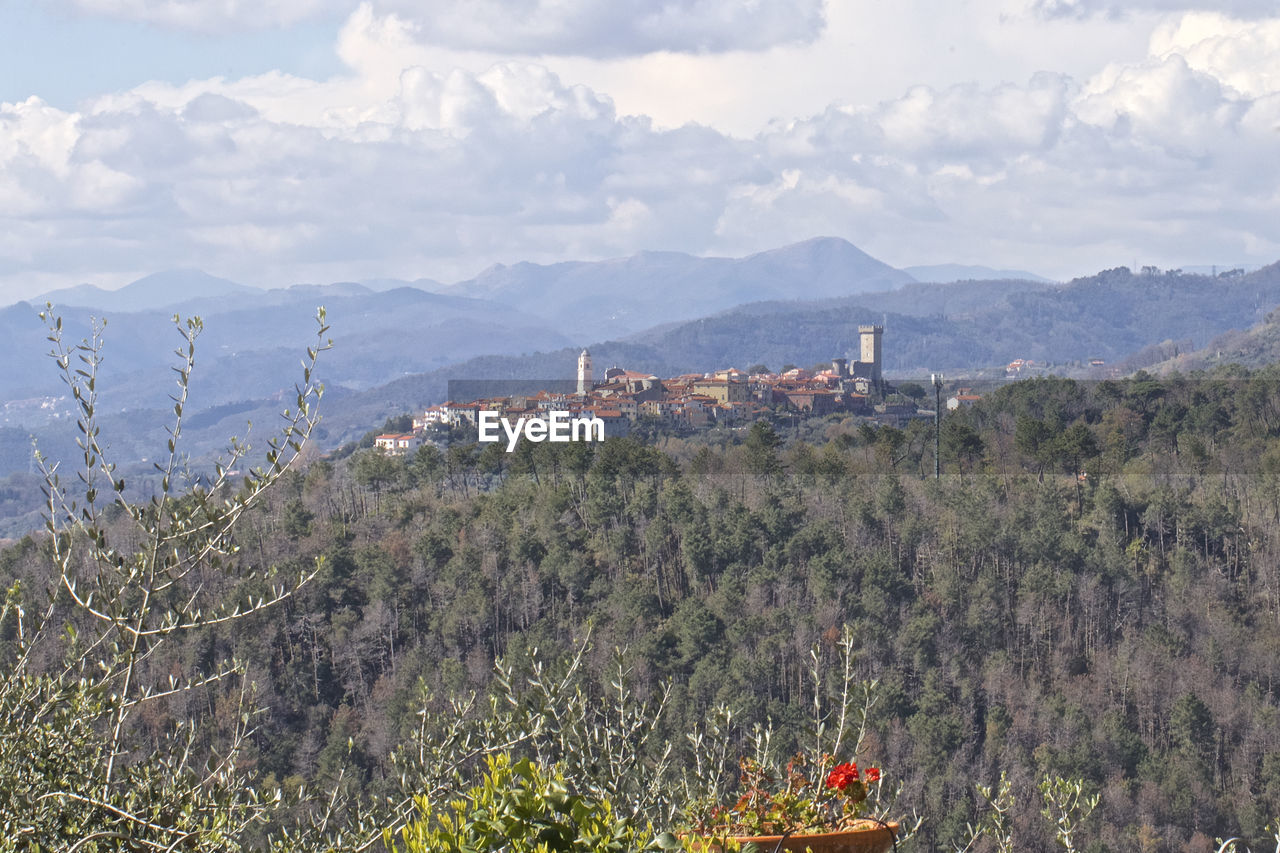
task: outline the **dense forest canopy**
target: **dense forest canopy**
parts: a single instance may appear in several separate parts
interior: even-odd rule
[[[258,790],[343,791],[338,820],[399,796],[396,756],[409,741],[442,737],[450,699],[492,690],[498,656],[522,672],[536,649],[543,660],[571,656],[588,633],[585,689],[605,695],[618,651],[638,700],[665,698],[647,760],[670,742],[677,762],[693,762],[686,736],[727,704],[744,728],[772,721],[785,745],[802,738],[810,648],[833,650],[845,625],[853,631],[858,675],[880,680],[864,757],[904,784],[897,808],[925,816],[915,850],[952,850],[982,813],[975,787],[1007,775],[1016,798],[1011,819],[1022,849],[1050,849],[1036,786],[1046,774],[1081,780],[1102,802],[1081,833],[1090,852],[1216,850],[1212,838],[1239,835],[1262,850],[1280,799],[1280,371],[1228,369],[1209,374],[1087,383],[1051,378],[1012,383],[942,420],[942,479],[933,479],[933,425],[916,421],[904,429],[839,418],[681,436],[659,434],[588,444],[523,444],[512,454],[460,444],[396,459],[368,449],[292,471],[241,520],[236,535],[241,559],[299,576],[322,557],[318,573],[292,597],[238,627],[174,639],[145,667],[189,679],[227,658],[243,662],[263,712],[243,762]],[[234,688],[220,683],[155,704],[130,720],[135,762],[175,719],[225,726]],[[32,536],[0,553],[0,579],[36,611],[54,577],[48,537]],[[305,797],[281,806],[263,833],[320,808]],[[0,659],[11,659],[17,628],[4,622]],[[59,610],[72,625],[84,616]]]

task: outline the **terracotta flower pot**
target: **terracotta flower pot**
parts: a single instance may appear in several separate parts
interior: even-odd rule
[[[838,832],[803,834],[764,836],[748,836],[736,837],[732,839],[742,845],[753,842],[765,853],[772,853],[776,850],[791,853],[878,853],[887,853],[892,849],[899,826],[896,822],[884,823],[862,819],[856,827]],[[713,844],[712,849],[720,847]]]

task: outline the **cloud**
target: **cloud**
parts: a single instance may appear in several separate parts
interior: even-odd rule
[[[825,22],[822,0],[527,0],[440,0],[427,4],[410,0],[373,0],[368,5],[379,18],[394,15],[412,24],[423,42],[455,49],[528,55],[560,55],[614,57],[660,52],[697,53],[764,49],[782,44],[811,42],[821,34]],[[82,12],[198,32],[220,32],[289,26],[305,20],[349,12],[351,3],[340,0],[78,0],[60,0]]]
[[[1142,257],[1164,264],[1235,259],[1274,260],[1280,248],[1271,223],[1280,212],[1280,179],[1274,167],[1274,150],[1280,138],[1280,92],[1250,59],[1274,22],[1256,27],[1217,18],[1205,37],[1205,21],[1173,23],[1154,38],[1153,54],[1141,62],[1109,66],[1085,81],[1043,72],[1022,85],[921,87],[874,106],[835,105],[815,117],[776,125],[760,139],[769,151],[772,181],[732,192],[716,231],[724,241],[747,250],[752,234],[777,233],[789,239],[836,230],[892,262],[992,258],[1037,269],[1092,268]],[[1236,73],[1250,73],[1248,86],[1228,83]]]
[[[1157,57],[1181,56],[1190,68],[1212,76],[1243,95],[1259,97],[1280,91],[1280,17],[1263,20],[1239,20],[1220,13],[1197,12],[1167,21],[1156,30],[1150,41],[1150,53]]]
[[[208,33],[220,33],[244,30],[288,26],[325,14],[336,14],[348,4],[339,0],[59,0],[64,4],[84,13],[157,25],[174,29]]]
[[[1061,131],[1069,108],[1070,81],[1060,75],[1044,73],[1036,75],[1026,86],[1006,84],[986,89],[968,83],[940,91],[917,86],[900,99],[881,105],[874,115],[875,124],[889,150],[909,151],[934,163],[948,162],[957,159],[988,168],[997,167],[1011,156],[1051,148]]]
[[[608,93],[567,79],[540,62],[504,61],[469,70],[430,61],[410,20],[366,9],[349,21],[341,41],[354,73],[322,82],[284,74],[146,85],[93,100],[74,113],[34,99],[0,106],[0,282],[11,297],[51,285],[49,274],[112,285],[160,267],[195,266],[251,283],[275,285],[383,276],[461,279],[495,262],[614,257],[649,248],[736,255],[822,234],[842,235],[890,263],[967,262],[1023,267],[1063,276],[1136,260],[1162,265],[1276,260],[1280,249],[1272,224],[1280,217],[1280,182],[1273,161],[1280,125],[1280,85],[1266,56],[1280,22],[1186,15],[1155,30],[1147,56],[1082,77],[1044,72],[1017,82],[912,87],[879,103],[837,102],[811,115],[778,121],[748,139],[694,123],[672,128],[620,111]]]
[[[139,184],[128,171],[116,169],[98,159],[80,159],[77,148],[84,135],[79,117],[56,110],[34,97],[20,104],[0,104],[0,221],[13,220],[17,226],[26,218],[45,219],[88,214],[96,216],[128,204]]]
[[[213,93],[203,93],[186,104],[182,111],[183,117],[193,122],[216,123],[223,123],[252,118],[257,115],[257,111],[247,104]]]
[[[825,25],[821,0],[673,0],[444,0],[434,3],[426,15],[421,4],[398,0],[379,0],[379,10],[395,12],[418,23],[421,37],[428,43],[457,48],[525,54],[571,55],[613,57],[664,51],[696,53],[762,49],[781,44],[813,41]]]
[[[698,250],[709,237],[722,190],[751,168],[745,151],[716,132],[694,128],[659,133],[642,120],[618,118],[608,99],[580,86],[567,85],[539,65],[506,62],[479,74],[407,68],[387,97],[357,109],[359,82],[308,85],[288,78],[159,86],[102,99],[82,113],[63,112],[35,100],[0,108],[0,228],[25,235],[31,248],[0,261],[0,275],[9,285],[43,269],[135,271],[181,264],[209,267],[248,281],[279,284],[306,278],[362,277],[374,274],[464,276],[495,260],[558,259],[566,254],[617,255],[649,243]],[[325,113],[315,105],[345,101],[345,107]]]
[[[1051,18],[1076,18],[1096,15],[1119,16],[1140,12],[1184,13],[1202,10],[1204,6],[1203,0],[1031,0],[1029,7],[1032,12],[1038,15]],[[1246,17],[1268,17],[1275,14],[1275,4],[1270,0],[1219,0],[1213,4],[1218,11],[1228,15]]]

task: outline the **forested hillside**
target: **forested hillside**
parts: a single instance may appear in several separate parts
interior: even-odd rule
[[[946,285],[911,284],[891,292],[861,295],[818,302],[772,302],[746,306],[708,318],[636,336],[635,342],[647,345],[665,362],[679,364],[730,364],[785,359],[799,364],[819,361],[856,346],[856,328],[859,323],[886,323],[885,367],[893,371],[921,371],[1007,364],[1017,357],[1056,364],[1100,358],[1112,362],[1160,341],[1190,339],[1198,347],[1231,329],[1246,329],[1258,323],[1280,300],[1280,265],[1275,264],[1248,274],[1184,275],[1179,271],[1110,269],[1054,287],[1030,282],[962,282]]]
[[[1171,351],[1157,349],[1146,366],[1152,373],[1184,372],[1207,369],[1226,364],[1236,364],[1251,368],[1260,368],[1280,361],[1280,311],[1272,311],[1261,323],[1244,330],[1233,330],[1214,339],[1198,350],[1177,346]]]
[[[148,668],[186,678],[232,655],[246,663],[264,713],[246,764],[260,789],[346,790],[348,804],[395,796],[399,770],[389,757],[416,732],[430,741],[441,718],[416,713],[492,685],[494,658],[561,657],[590,630],[589,681],[607,687],[612,648],[622,648],[636,695],[652,698],[673,686],[656,734],[673,742],[677,762],[692,762],[685,734],[726,703],[745,725],[773,720],[783,739],[796,738],[805,715],[809,648],[831,649],[844,625],[854,630],[859,675],[881,679],[864,758],[905,784],[899,807],[926,817],[914,850],[950,850],[979,812],[974,785],[1010,775],[1019,850],[1048,850],[1035,785],[1045,773],[1083,779],[1103,804],[1082,830],[1089,851],[1209,851],[1215,836],[1241,835],[1266,850],[1267,825],[1280,811],[1280,371],[1234,372],[1089,384],[1053,379],[1014,383],[943,421],[943,479],[933,480],[932,426],[891,427],[836,420],[688,436],[564,445],[523,445],[513,454],[462,446],[394,460],[366,450],[346,459],[319,460],[284,481],[237,530],[242,559],[295,576],[324,556],[320,572],[292,598],[233,631],[214,630],[171,645]],[[216,727],[232,706],[229,686],[216,686],[133,719],[135,744],[153,743],[168,719],[194,717]],[[51,575],[47,540],[36,536],[0,554],[0,584],[20,579],[32,606]]]

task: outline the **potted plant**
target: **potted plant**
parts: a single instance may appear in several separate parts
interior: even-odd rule
[[[860,770],[854,762],[838,763],[832,755],[824,755],[812,764],[802,753],[791,760],[777,779],[760,763],[745,757],[741,762],[741,794],[733,805],[715,807],[697,818],[685,844],[688,849],[710,853],[744,849],[751,844],[763,852],[782,851],[821,853],[882,853],[896,848],[898,824],[865,817],[868,794],[879,789],[881,774],[876,766]]]

